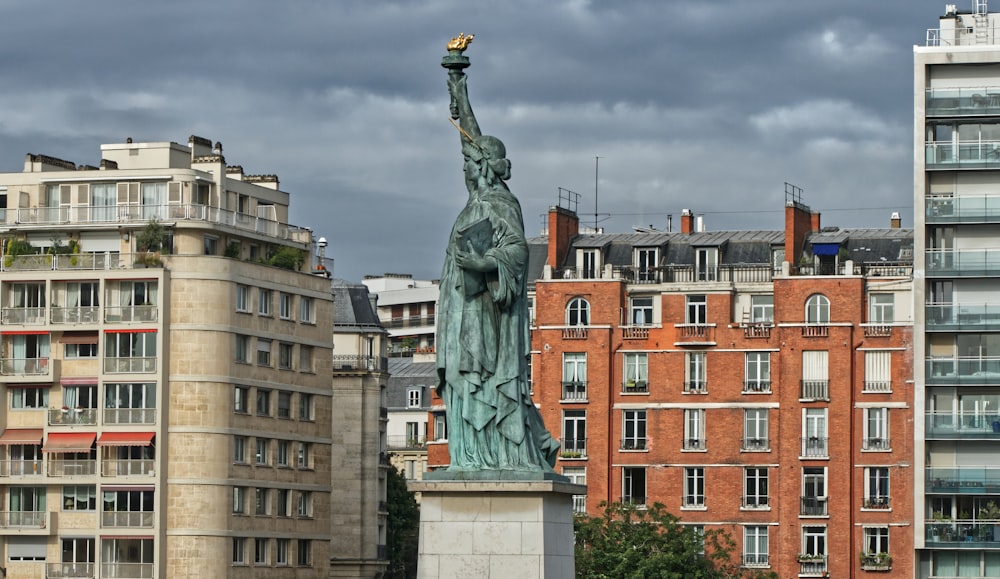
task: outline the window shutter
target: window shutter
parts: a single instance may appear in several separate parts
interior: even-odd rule
[[[72,185],[60,185],[59,192],[60,190],[60,205],[71,205],[71,197]]]
[[[132,183],[128,183],[128,200],[130,204],[138,205],[140,202],[140,184],[136,182]]]
[[[90,189],[88,184],[79,184],[78,187],[78,203],[82,205],[90,205]]]
[[[168,182],[168,204],[182,204],[182,188],[180,182]]]
[[[124,205],[128,204],[128,183],[117,183],[117,203],[120,205]]]

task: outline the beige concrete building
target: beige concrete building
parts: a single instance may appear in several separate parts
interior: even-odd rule
[[[337,449],[347,434],[331,425],[335,403],[331,380],[333,302],[328,277],[311,275],[312,231],[287,224],[289,198],[274,175],[245,175],[241,167],[227,165],[219,145],[193,135],[186,145],[168,142],[102,144],[99,166],[82,166],[43,155],[27,155],[23,172],[0,174],[0,396],[0,559],[8,577],[233,578],[330,577],[335,536],[361,534],[359,501],[338,488],[359,448]],[[366,535],[370,552],[354,548],[338,566],[341,575],[362,577],[362,560],[379,556],[377,528]],[[352,412],[344,400],[336,400],[337,414]]]

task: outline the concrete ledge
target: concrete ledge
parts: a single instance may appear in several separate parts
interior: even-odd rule
[[[521,481],[487,480],[425,480],[415,480],[407,482],[408,489],[413,492],[430,493],[552,493],[576,495],[586,495],[586,486],[555,480]]]

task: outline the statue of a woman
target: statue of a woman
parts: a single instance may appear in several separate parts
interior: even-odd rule
[[[520,205],[505,184],[512,168],[501,140],[482,134],[469,103],[466,76],[460,68],[448,67],[452,117],[458,121],[469,200],[457,218],[450,235],[440,285],[437,348],[438,392],[446,406],[450,466],[447,471],[521,471],[552,472],[559,444],[549,435],[530,397],[527,370],[530,341],[526,292],[527,248]]]

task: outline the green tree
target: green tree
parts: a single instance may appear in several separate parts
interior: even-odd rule
[[[416,578],[419,529],[419,507],[412,492],[407,489],[405,476],[394,468],[389,468],[387,475],[387,547],[389,562],[385,577],[389,579],[409,579]]]
[[[291,270],[299,270],[302,266],[305,260],[305,251],[293,247],[283,246],[277,249],[267,262],[270,265]]]
[[[575,551],[576,576],[591,579],[708,579],[777,577],[739,568],[730,558],[736,544],[724,530],[706,530],[703,535],[693,527],[681,525],[678,518],[665,510],[664,505],[657,503],[644,509],[621,503],[602,503],[603,513],[598,516],[578,516],[575,523],[576,544]]]

